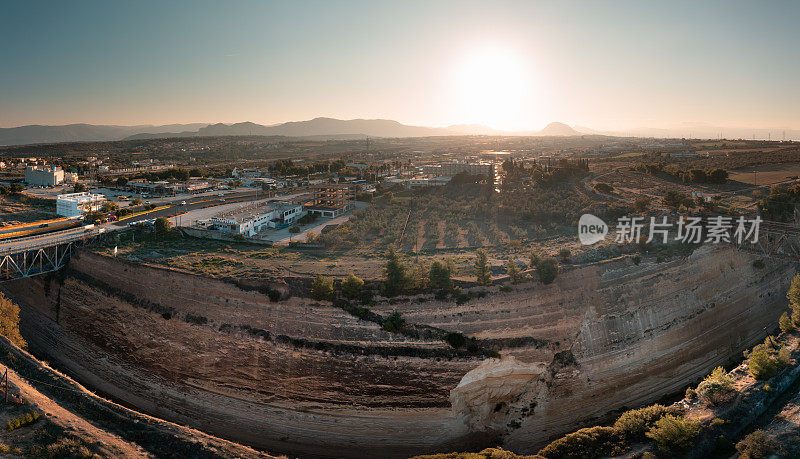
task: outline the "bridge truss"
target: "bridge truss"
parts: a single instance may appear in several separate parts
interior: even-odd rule
[[[100,233],[93,231],[88,233],[81,233],[60,237],[37,237],[14,241],[14,244],[4,247],[0,247],[0,282],[4,282],[37,275],[55,271],[65,266],[77,247],[85,243]]]
[[[796,262],[800,262],[800,226],[792,224],[769,221],[765,221],[761,223],[758,241],[754,243],[747,241],[740,244],[735,244],[737,249],[761,255],[767,258],[778,258]]]

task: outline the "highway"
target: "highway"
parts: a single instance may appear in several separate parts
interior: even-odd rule
[[[81,227],[64,230],[46,234],[5,241],[0,244],[0,255],[3,255],[52,246],[58,244],[82,239],[86,237],[94,236],[104,231],[104,228],[88,228]]]
[[[40,230],[39,226],[46,221],[25,224],[14,227],[21,234],[27,232],[30,236],[0,241],[0,255],[20,252],[54,245],[60,243],[81,239],[88,236],[94,236],[105,231],[124,228],[130,223],[162,217],[170,218],[190,211],[236,203],[265,199],[271,196],[267,193],[260,191],[256,192],[235,192],[226,194],[222,196],[202,196],[186,199],[177,199],[170,201],[162,201],[156,204],[162,206],[166,205],[170,207],[151,211],[130,217],[124,217],[117,222],[112,222],[89,229],[82,226],[36,235],[36,231]],[[296,193],[287,195],[273,196],[274,199],[289,199],[303,193]],[[64,220],[57,219],[53,221],[61,222]],[[186,205],[180,204],[185,200]]]

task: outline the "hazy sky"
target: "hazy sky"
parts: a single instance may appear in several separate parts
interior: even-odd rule
[[[409,124],[440,126],[476,122],[503,129],[538,129],[551,120],[602,129],[675,126],[685,122],[747,127],[800,128],[800,26],[800,2],[595,1],[565,2],[373,1],[369,2],[74,1],[43,2],[5,1],[0,16],[0,126],[83,122],[99,124],[150,124],[251,121],[266,124],[324,116],[340,118],[390,118]]]

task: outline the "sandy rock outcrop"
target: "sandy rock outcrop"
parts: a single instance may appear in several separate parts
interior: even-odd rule
[[[467,373],[450,393],[450,399],[453,411],[466,423],[471,431],[484,431],[491,432],[502,431],[505,427],[505,415],[494,415],[504,408],[516,404],[522,394],[531,393],[536,389],[531,386],[538,385],[540,390],[549,370],[547,363],[519,363],[512,355],[501,359],[489,359],[476,368]]]

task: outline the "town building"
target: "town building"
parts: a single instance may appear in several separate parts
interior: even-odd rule
[[[167,196],[176,194],[176,187],[166,181],[159,181],[151,182],[141,179],[128,181],[127,185],[133,192],[143,194],[158,196]]]
[[[346,212],[352,205],[353,192],[348,184],[317,184],[311,196],[311,199],[305,202],[304,207],[309,213],[315,214],[324,217],[336,217]]]
[[[448,176],[452,176],[461,173],[466,173],[472,175],[483,175],[489,177],[493,177],[495,173],[495,167],[493,163],[483,162],[443,162],[443,163],[423,165],[422,170],[425,175]]]
[[[213,229],[251,237],[260,232],[272,228],[278,229],[284,228],[294,223],[307,213],[300,204],[280,202],[248,207],[209,219],[206,223]]]
[[[77,193],[63,194],[57,196],[56,207],[56,213],[61,216],[68,217],[76,217],[88,212],[99,210],[106,198],[101,194],[95,194],[87,192],[81,192]]]
[[[25,181],[29,184],[39,186],[58,186],[64,182],[64,170],[60,167],[46,167],[30,166],[25,168]]]

